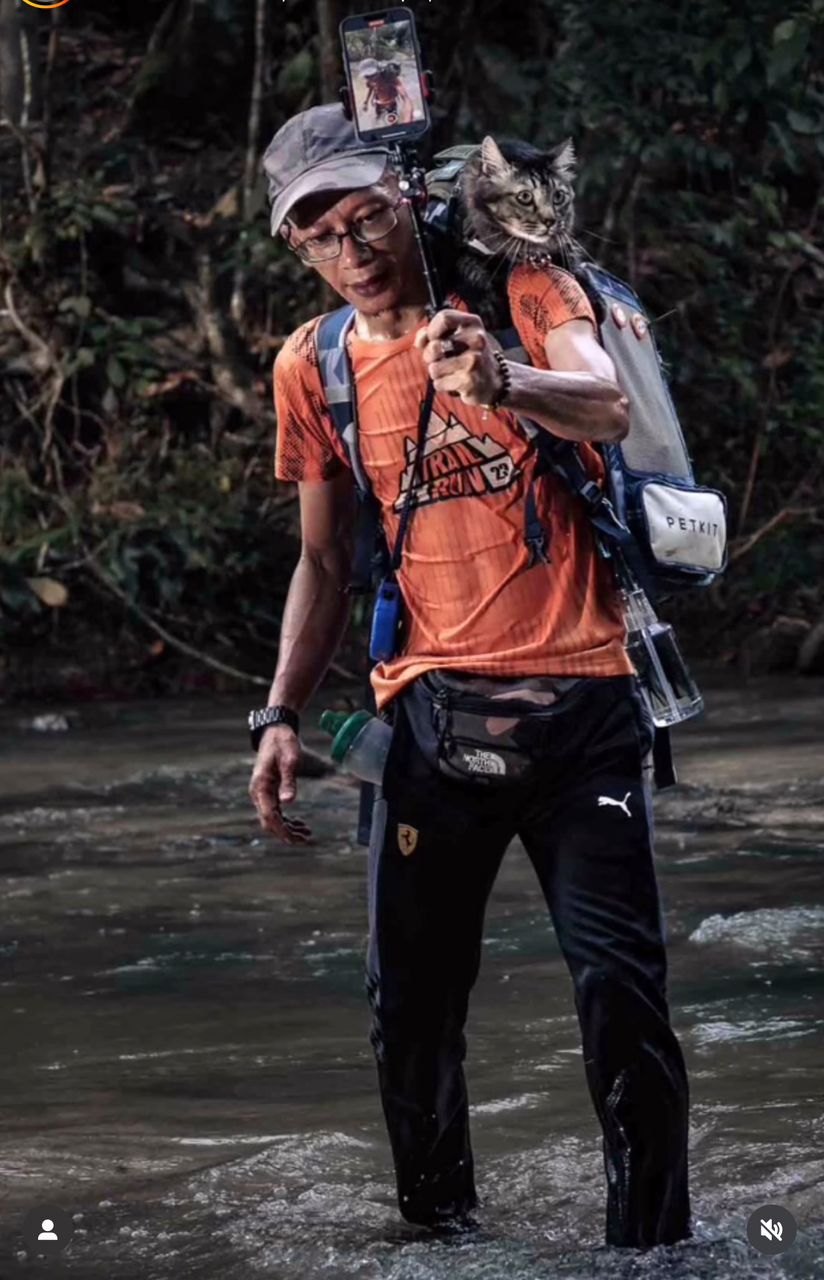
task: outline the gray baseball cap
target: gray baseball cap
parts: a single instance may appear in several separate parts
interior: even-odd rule
[[[268,182],[268,196],[272,203],[270,227],[272,236],[276,234],[293,205],[306,196],[321,191],[347,190],[371,185],[382,178],[390,152],[385,148],[366,145],[358,139],[352,123],[346,118],[341,104],[330,104],[311,108],[289,119],[277,132],[264,153],[263,166]]]

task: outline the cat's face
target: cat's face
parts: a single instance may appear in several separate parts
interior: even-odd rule
[[[529,159],[519,156],[510,146],[508,159],[493,138],[486,137],[474,162],[466,166],[463,188],[467,211],[477,233],[495,251],[507,251],[511,257],[530,256],[530,245],[536,254],[554,252],[563,246],[565,236],[571,233],[574,217],[574,149],[570,139],[548,153],[537,153]],[[524,246],[524,254],[516,254],[512,241]],[[491,243],[496,228],[498,232],[498,244]]]

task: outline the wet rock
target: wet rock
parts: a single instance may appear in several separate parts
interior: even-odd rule
[[[778,615],[769,626],[762,627],[746,640],[742,650],[742,661],[747,674],[752,675],[791,671],[796,669],[801,647],[812,625],[805,618],[783,615]]]
[[[798,655],[798,669],[802,674],[815,675],[824,674],[824,617],[819,622],[813,625],[802,640]]]
[[[25,726],[39,732],[62,732],[70,730],[70,723],[68,717],[61,713],[46,713],[32,718]]]

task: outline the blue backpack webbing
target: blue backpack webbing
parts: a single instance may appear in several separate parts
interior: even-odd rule
[[[595,262],[587,260],[562,273],[581,287],[594,308],[599,342],[613,361],[618,381],[630,401],[630,431],[622,441],[598,446],[606,467],[605,488],[614,513],[633,538],[624,542],[622,552],[653,602],[657,596],[710,585],[727,566],[726,499],[720,491],[697,483],[649,316],[632,288]],[[436,168],[425,175],[428,199],[425,214],[428,235],[448,275],[457,249],[461,247],[496,256],[477,240],[466,242],[468,228],[462,223],[460,180],[466,162],[480,150],[476,143],[451,147],[435,156]],[[613,540],[620,535],[614,526],[604,534]],[[580,492],[573,473],[573,488]]]

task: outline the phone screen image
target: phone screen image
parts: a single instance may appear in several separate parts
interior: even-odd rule
[[[418,134],[427,128],[427,111],[424,98],[416,43],[410,15],[395,16],[391,14],[346,20],[341,28],[351,94],[353,115],[358,135],[369,140]]]

